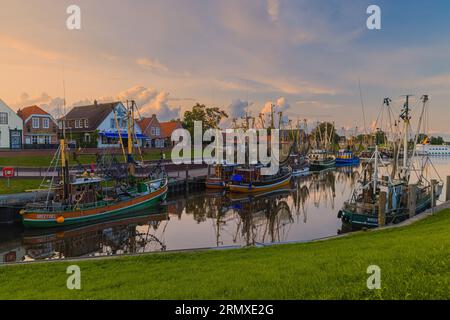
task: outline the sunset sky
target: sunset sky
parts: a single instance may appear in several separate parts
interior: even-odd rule
[[[33,104],[43,105],[56,116],[62,114],[63,82],[65,78],[67,107],[97,100],[135,99],[145,115],[156,113],[164,120],[180,117],[183,111],[197,102],[225,108],[232,117],[241,117],[246,109],[256,116],[265,109],[268,102],[273,102],[293,119],[335,120],[338,127],[364,127],[358,83],[360,79],[368,126],[375,119],[384,97],[392,97],[397,108],[401,105],[401,94],[415,94],[414,103],[423,94],[430,94],[430,127],[434,133],[450,135],[450,1],[394,0],[390,1],[310,0],[129,0],[0,0],[0,98],[15,109]],[[382,31],[371,31],[366,28],[366,9],[371,4],[380,5],[382,12]],[[81,7],[81,30],[67,30],[66,25],[66,9],[71,3]]]

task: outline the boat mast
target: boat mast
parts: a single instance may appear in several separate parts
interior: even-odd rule
[[[403,111],[401,115],[400,116],[402,120],[403,118],[404,124],[404,128],[403,147],[403,178],[408,181],[408,135],[410,126],[410,122],[411,116],[410,117],[409,97],[412,95],[406,95],[406,100],[405,102]]]
[[[135,102],[133,99],[131,102],[131,108],[129,105],[129,101],[127,101],[128,123],[127,127],[128,139],[127,161],[128,162],[129,172],[130,176],[135,174],[135,169],[133,155],[133,148],[134,126],[134,106]]]
[[[63,179],[63,200],[65,201],[70,198],[69,197],[69,171],[67,153],[65,140],[64,138],[60,140],[61,156],[61,172]]]

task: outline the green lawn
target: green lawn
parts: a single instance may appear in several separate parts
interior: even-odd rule
[[[6,178],[0,178],[0,195],[5,194],[12,194],[25,192],[27,190],[31,190],[38,189],[42,181],[42,179],[41,178],[37,179],[30,179],[14,178],[10,179],[10,185],[8,188],[8,182]]]
[[[376,232],[363,232],[339,239],[312,243],[237,250],[163,254],[159,254],[101,260],[93,260],[73,263],[63,262],[0,267],[0,298],[7,299],[25,298],[30,299],[450,299],[450,209],[410,226]],[[72,292],[66,288],[66,267],[74,263],[81,267],[82,290]],[[367,290],[367,266],[376,264],[381,268],[382,290]]]
[[[49,155],[23,156],[12,155],[10,156],[0,156],[0,167],[8,166],[21,167],[43,167],[45,168],[49,166],[53,158],[53,151],[49,151]],[[143,160],[159,160],[161,157],[160,151],[156,150],[148,151],[143,153]],[[81,164],[91,164],[96,162],[96,157],[93,155],[79,155],[77,158]],[[73,158],[72,154],[70,154],[69,161],[71,165],[78,164]],[[171,155],[171,151],[165,151],[166,159],[170,159]],[[116,155],[120,162],[123,158],[121,155]],[[140,160],[139,155],[135,159]]]

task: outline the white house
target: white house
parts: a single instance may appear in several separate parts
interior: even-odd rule
[[[94,102],[93,105],[74,107],[64,118],[59,120],[61,129],[64,122],[66,136],[74,142],[80,145],[102,148],[115,147],[120,147],[119,136],[124,141],[124,145],[128,143],[127,123],[127,111],[125,107],[121,102],[101,103]],[[142,146],[147,137],[143,135],[139,125],[134,120],[136,137],[132,140],[138,140],[138,145]]]
[[[22,149],[22,144],[23,122],[21,118],[4,102],[0,98],[0,149]]]

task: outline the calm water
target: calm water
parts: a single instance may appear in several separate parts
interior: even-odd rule
[[[45,231],[37,230],[24,230],[20,227],[5,227],[0,229],[0,263],[76,257],[86,257],[187,249],[233,246],[243,246],[292,241],[306,241],[335,235],[339,233],[343,227],[337,216],[337,212],[348,198],[362,168],[339,168],[339,169],[296,179],[290,187],[270,194],[256,197],[240,196],[228,196],[218,193],[204,193],[192,194],[187,197],[168,199],[168,205],[145,212],[137,212],[133,217],[70,229]],[[439,174],[443,179],[450,174],[450,158],[432,160]],[[443,200],[446,189],[440,199]]]

